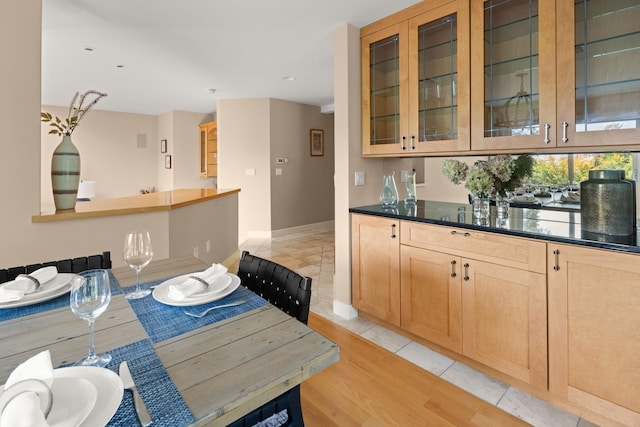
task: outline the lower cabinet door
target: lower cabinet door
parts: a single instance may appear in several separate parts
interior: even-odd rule
[[[462,349],[461,335],[462,331],[461,320],[461,293],[460,258],[449,254],[401,245],[401,324],[402,328],[435,343],[459,353]]]
[[[400,266],[399,221],[379,217],[363,215],[352,215],[352,303],[357,309],[400,327]]]
[[[463,354],[488,366],[531,384],[546,389],[547,385],[547,324],[546,275],[463,258],[461,267],[462,281],[462,292]]]
[[[640,425],[640,272],[637,255],[567,245],[549,244],[548,258],[549,302],[549,339],[550,391],[584,407],[595,410],[624,425]]]

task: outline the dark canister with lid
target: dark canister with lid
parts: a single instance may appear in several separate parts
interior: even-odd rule
[[[583,181],[580,185],[581,223],[582,237],[594,240],[622,243],[628,243],[635,239],[636,227],[635,181],[626,180],[624,170],[590,170],[588,181]]]

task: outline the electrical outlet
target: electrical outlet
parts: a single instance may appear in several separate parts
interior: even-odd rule
[[[194,247],[193,252],[193,256],[196,258],[200,257],[199,256],[199,247]]]
[[[354,185],[357,186],[361,186],[365,185],[365,173],[362,171],[356,171],[355,174],[355,181]]]
[[[209,253],[210,251],[210,240],[207,240],[206,243],[206,252]]]

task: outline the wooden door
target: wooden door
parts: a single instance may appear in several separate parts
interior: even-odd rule
[[[640,5],[637,1],[579,0],[557,2],[558,29],[557,34],[558,92],[564,95],[558,97],[558,146],[637,146],[640,138],[640,56],[637,51],[640,46]]]
[[[401,245],[401,327],[428,340],[460,353],[462,349],[461,340],[462,327],[461,322],[461,267],[460,258],[449,254]]]
[[[508,2],[482,1],[471,1],[471,90],[472,150],[510,151],[537,150],[557,147],[554,136],[556,116],[556,83],[555,0],[513,0]]]
[[[409,86],[408,90],[409,104],[409,153],[427,153],[465,151],[470,149],[469,128],[470,124],[469,91],[470,74],[469,69],[469,0],[461,0],[445,4],[409,20]]]
[[[404,21],[363,37],[361,41],[362,62],[362,155],[407,154],[408,142],[408,116],[407,83],[408,73],[407,22]]]
[[[546,275],[463,258],[462,263],[462,294],[463,354],[493,368],[538,387],[547,388],[547,328]]]
[[[356,308],[394,325],[400,326],[400,255],[399,221],[380,217],[353,214],[352,219],[352,303]]]
[[[549,244],[548,261],[549,303],[549,388],[551,392],[582,406],[593,409],[625,425],[640,425],[640,273],[637,255],[567,245]]]

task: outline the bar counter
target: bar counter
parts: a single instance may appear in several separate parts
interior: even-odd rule
[[[192,188],[194,189],[181,189],[151,193],[119,198],[77,202],[75,209],[46,212],[32,216],[32,223],[50,222],[121,215],[167,211],[226,196],[239,192],[239,189]]]
[[[350,208],[348,212],[363,214],[449,226],[543,240],[580,245],[633,253],[640,253],[638,233],[627,238],[602,236],[598,239],[591,238],[581,231],[580,210],[564,211],[533,208],[510,207],[508,220],[497,220],[495,206],[491,206],[491,215],[488,223],[482,224],[473,218],[471,205],[467,204],[433,201],[419,200],[415,206],[405,206],[404,202],[399,202],[397,207],[392,209],[382,208],[380,204],[367,206]]]

